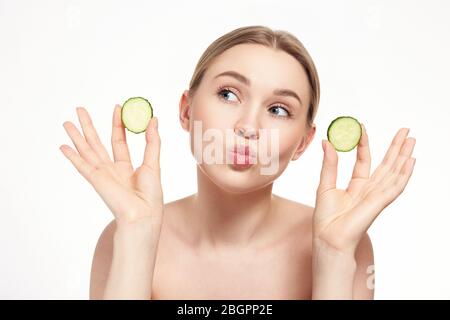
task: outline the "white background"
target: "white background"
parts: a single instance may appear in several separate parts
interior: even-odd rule
[[[182,130],[178,120],[178,104],[181,93],[186,88],[198,59],[208,44],[221,35],[238,27],[259,24],[291,32],[303,42],[315,61],[320,77],[322,92],[318,116],[316,137],[305,154],[290,166],[274,185],[274,193],[313,206],[323,155],[320,142],[331,120],[340,115],[353,115],[365,124],[369,135],[374,169],[380,162],[396,131],[402,127],[411,127],[410,135],[418,139],[414,154],[417,159],[415,171],[404,193],[382,213],[370,230],[376,261],[376,299],[450,299],[450,271],[449,139],[450,9],[449,1],[230,1],[223,2],[203,1],[15,1],[0,0],[0,108],[1,112],[0,141],[0,299],[87,299],[92,255],[99,235],[112,216],[101,199],[58,149],[61,144],[73,145],[61,125],[68,119],[78,125],[75,106],[85,106],[90,113],[105,145],[110,150],[111,117],[114,104],[136,95],[148,96],[159,119],[162,139],[161,162],[165,201],[169,202],[196,192],[195,163],[188,146],[188,134]],[[351,175],[356,152],[339,155],[339,186],[344,188]],[[134,165],[141,164],[144,144],[144,136],[127,133]]]

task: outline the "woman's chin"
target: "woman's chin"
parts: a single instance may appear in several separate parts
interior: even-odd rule
[[[261,175],[259,172],[259,166],[256,164],[244,165],[246,164],[238,164],[204,165],[200,165],[200,167],[205,174],[209,177],[211,181],[222,189],[230,193],[247,193],[261,188],[272,181],[271,177]]]

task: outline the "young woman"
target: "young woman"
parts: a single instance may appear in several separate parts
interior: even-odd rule
[[[314,63],[305,48],[292,34],[259,26],[238,28],[219,38],[209,46],[198,62],[188,90],[182,94],[179,106],[179,118],[182,128],[191,134],[190,147],[197,160],[197,193],[164,205],[160,176],[160,141],[157,118],[153,117],[145,133],[146,146],[142,165],[135,169],[131,165],[124,127],[120,118],[121,106],[116,105],[113,116],[112,141],[113,161],[99,139],[86,108],[76,108],[84,136],[70,121],[63,124],[78,152],[66,145],[61,146],[61,151],[97,192],[113,213],[114,219],[105,229],[97,244],[92,265],[90,298],[95,299],[373,299],[373,253],[367,230],[380,212],[402,193],[412,173],[415,161],[411,156],[416,140],[408,136],[408,128],[400,128],[381,163],[371,175],[371,159],[367,133],[363,125],[363,134],[357,147],[357,157],[351,181],[345,190],[336,189],[338,154],[329,141],[321,140],[324,153],[315,207],[288,200],[272,193],[273,182],[285,169],[290,161],[297,160],[313,140],[316,129],[313,121],[317,112],[320,92],[319,81]],[[225,136],[221,150],[232,158],[232,163],[214,163],[201,161],[208,145],[197,142],[207,130],[215,130]],[[262,138],[263,128],[277,133],[278,140],[269,139],[268,145],[277,147],[269,159],[278,161],[272,173],[262,174],[262,164],[248,159],[258,156],[256,145]],[[236,160],[238,155],[244,157],[244,163]],[[231,150],[224,142],[232,142]]]

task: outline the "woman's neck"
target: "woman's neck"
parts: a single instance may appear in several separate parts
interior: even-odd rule
[[[273,206],[272,183],[262,188],[252,192],[244,193],[231,193],[227,192],[213,183],[197,165],[197,176],[198,192],[193,197],[190,223],[193,228],[194,236],[198,244],[215,247],[213,248],[236,246],[245,246],[261,237],[265,226],[273,211]]]

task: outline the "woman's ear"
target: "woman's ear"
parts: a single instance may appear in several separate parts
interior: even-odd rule
[[[189,90],[185,90],[182,95],[180,100],[179,107],[179,117],[181,125],[183,129],[189,132],[190,130],[190,107]]]
[[[302,141],[301,142],[297,148],[291,160],[294,161],[298,159],[303,153],[309,145],[315,136],[316,128],[315,124],[312,125],[312,126],[305,137],[302,137]]]

